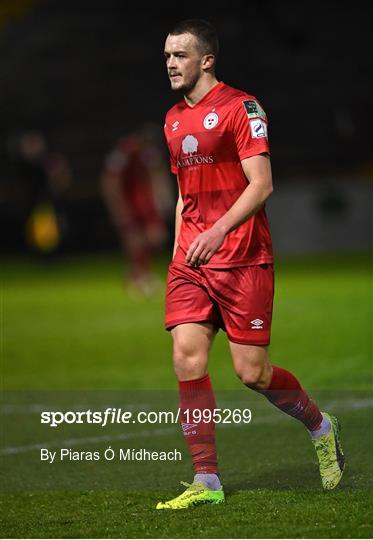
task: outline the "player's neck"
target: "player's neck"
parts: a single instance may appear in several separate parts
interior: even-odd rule
[[[220,82],[214,76],[207,76],[209,77],[199,79],[198,81],[191,91],[184,95],[184,99],[189,106],[194,107],[211,89]]]

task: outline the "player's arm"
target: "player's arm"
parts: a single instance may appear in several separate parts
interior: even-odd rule
[[[269,154],[262,154],[242,160],[241,164],[246,177],[249,183],[245,190],[224,216],[217,221],[215,226],[222,231],[225,235],[232,231],[257,213],[271,194],[273,190],[272,177]]]
[[[248,185],[240,196],[226,213],[208,230],[198,235],[191,245],[186,256],[187,262],[193,265],[206,264],[222,245],[226,235],[257,213],[271,194],[273,190],[270,160],[268,154],[260,154],[242,160],[241,163],[243,170],[248,181]]]
[[[122,196],[121,181],[120,175],[108,171],[104,171],[101,176],[101,188],[104,201],[109,211],[113,224],[119,228],[123,226],[125,220],[128,219],[129,210]]]
[[[132,214],[130,206],[123,195],[123,183],[126,179],[125,174],[129,157],[124,151],[114,148],[109,154],[106,159],[103,171],[101,175],[101,188],[104,201],[107,207],[114,226],[120,229],[129,225],[132,223]]]
[[[175,256],[178,245],[178,239],[180,231],[182,216],[181,216],[183,208],[183,202],[182,197],[180,192],[180,188],[179,187],[179,192],[175,213],[175,236],[173,252],[173,257]]]

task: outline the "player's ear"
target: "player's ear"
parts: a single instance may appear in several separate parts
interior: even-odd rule
[[[208,55],[204,55],[202,61],[202,67],[203,69],[208,70],[214,67],[215,66],[215,62],[216,60],[214,55],[212,54],[206,54]]]

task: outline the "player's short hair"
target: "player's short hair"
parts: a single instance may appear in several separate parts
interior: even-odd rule
[[[216,30],[210,22],[202,19],[187,19],[176,24],[169,33],[171,35],[178,35],[186,33],[190,33],[196,37],[198,41],[203,54],[212,54],[217,57],[219,50],[219,43]]]

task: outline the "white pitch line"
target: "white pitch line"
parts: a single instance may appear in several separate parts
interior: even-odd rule
[[[98,443],[150,437],[156,435],[161,436],[170,434],[180,430],[179,426],[174,424],[173,427],[165,428],[159,428],[152,430],[144,430],[136,432],[132,432],[115,435],[107,435],[56,440],[42,443],[15,447],[8,447],[0,450],[0,455],[13,455],[43,448],[47,448],[73,446],[80,444]],[[272,423],[280,420],[284,420],[286,417],[273,418],[272,416],[256,417],[251,420],[257,424]],[[219,424],[218,429],[244,426],[251,424],[249,423],[239,423],[225,423]]]
[[[49,411],[56,412],[61,409],[61,405],[41,404],[31,404],[27,405],[9,404],[0,405],[0,414],[4,415],[21,414],[39,414],[44,411]],[[322,408],[341,408],[341,404],[343,409],[348,408],[373,408],[373,399],[359,399],[349,398],[346,400],[337,399],[329,402]],[[125,410],[144,411],[152,410],[154,406],[149,403],[141,403],[137,404],[129,403],[122,404],[113,406],[113,404],[101,405],[95,410],[104,411],[109,408],[113,408]],[[235,408],[242,407],[250,408],[254,404],[250,400],[228,401],[223,399],[219,401],[220,408]],[[74,411],[85,411],[89,409],[93,410],[93,407],[86,404],[74,404]],[[260,402],[260,408],[265,408],[266,401]],[[254,405],[259,405],[257,401]]]
[[[56,447],[82,445],[86,444],[108,442],[167,435],[180,429],[174,424],[173,427],[150,430],[149,429],[136,432],[125,433],[116,435],[107,435],[66,439],[50,441],[42,443],[11,447],[7,447],[0,450],[0,455],[14,455],[44,448],[51,448]],[[357,401],[350,400],[352,402],[335,400],[326,404],[323,408],[328,410],[337,408],[341,410],[345,410],[352,409],[357,410],[373,408],[373,399],[361,399]],[[258,424],[273,423],[286,420],[287,416],[279,414],[275,416],[270,414],[263,416],[253,416],[251,423],[223,423],[218,425],[219,429],[245,426],[251,424]]]
[[[350,409],[358,409],[358,410],[362,409],[373,408],[373,401],[372,397],[367,399],[356,399],[358,400],[351,399],[343,401],[339,400],[333,400],[328,403],[323,407],[326,409],[331,409],[338,408],[343,410]]]
[[[136,432],[125,433],[116,435],[107,435],[64,439],[35,444],[13,447],[8,447],[0,450],[0,455],[6,455],[22,453],[48,447],[54,447],[63,445],[72,446],[79,444],[108,442],[138,438],[145,438],[157,435],[166,435],[179,430],[179,426],[175,423],[172,427],[164,428],[159,428],[152,430],[149,429]],[[263,424],[285,419],[287,416],[276,418],[270,415],[258,416],[253,417],[252,422]],[[251,423],[238,422],[236,423],[222,423],[218,425],[219,429],[233,427],[239,427],[247,425]]]
[[[61,405],[41,404],[31,404],[27,405],[15,404],[5,404],[0,407],[0,414],[4,415],[21,414],[39,414],[44,411],[49,411],[56,412],[61,410]],[[112,404],[106,405],[100,405],[94,410],[100,411],[104,411],[109,408],[113,409],[113,408],[125,410],[142,410],[146,411],[151,409],[151,404],[147,403],[143,403],[135,404],[131,403],[127,404],[124,403],[117,406]],[[86,404],[74,404],[74,411],[85,411],[94,407]]]
[[[42,448],[52,448],[58,446],[74,446],[78,444],[83,444],[109,442],[119,440],[126,440],[141,437],[147,437],[157,435],[164,435],[173,432],[176,428],[159,428],[154,430],[142,430],[144,431],[126,433],[115,435],[106,435],[91,437],[72,438],[60,440],[56,440],[47,442],[29,445],[14,447],[8,447],[0,450],[0,455],[9,455],[23,453],[34,450],[39,450]]]

